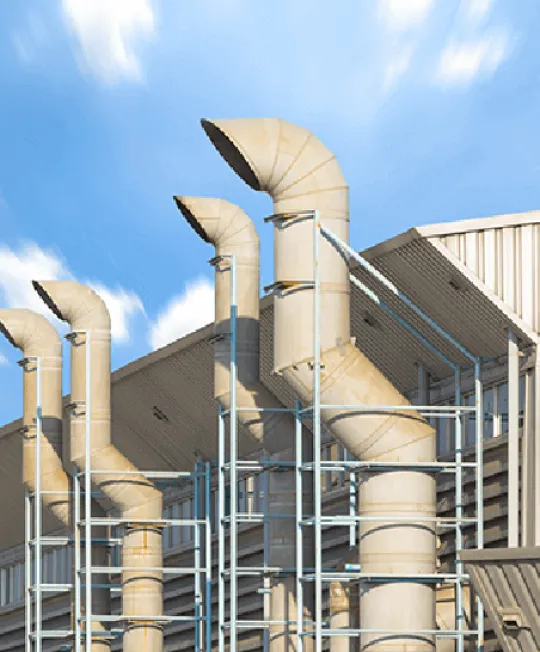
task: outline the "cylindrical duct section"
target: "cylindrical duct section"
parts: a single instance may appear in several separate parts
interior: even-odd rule
[[[312,363],[314,347],[313,286],[305,283],[313,280],[313,223],[304,213],[318,210],[319,222],[345,241],[349,241],[349,209],[348,188],[335,156],[308,130],[278,119],[203,120],[203,128],[218,151],[243,180],[254,189],[268,192],[274,201],[274,213],[286,216],[275,223],[275,278],[282,288],[274,297],[275,327],[274,335],[275,367],[305,402],[312,401],[313,385]],[[360,625],[364,632],[361,637],[361,650],[379,651],[433,652],[435,636],[412,633],[435,630],[435,597],[433,584],[415,579],[418,574],[435,573],[435,480],[428,472],[404,471],[364,474],[360,493],[359,516],[367,518],[360,525],[360,561],[362,573],[393,573],[411,577],[411,581],[362,584],[360,592]],[[409,405],[407,401],[350,341],[349,271],[346,257],[322,238],[319,261],[321,288],[321,404],[326,405]],[[353,410],[321,410],[322,419],[335,437],[356,457],[362,460],[410,463],[431,462],[436,458],[434,430],[415,411],[359,413]]]
[[[329,609],[330,613],[329,626],[330,630],[353,630],[358,628],[358,585],[347,582],[335,581],[330,583],[330,602]],[[331,652],[356,652],[358,648],[358,640],[355,636],[331,636],[329,647]]]
[[[40,296],[57,317],[69,323],[72,329],[71,348],[71,400],[75,408],[71,420],[71,459],[83,471],[87,469],[86,446],[86,400],[90,397],[90,461],[94,485],[128,521],[124,526],[122,553],[122,566],[129,569],[122,572],[122,614],[128,624],[123,640],[123,652],[161,652],[163,648],[163,630],[159,617],[163,615],[163,579],[161,571],[147,571],[148,567],[159,568],[163,567],[162,534],[159,522],[162,518],[162,494],[111,444],[110,317],[105,305],[99,296],[89,288],[72,281],[34,282],[34,287]]]
[[[33,495],[36,490],[37,409],[38,399],[38,359],[40,363],[41,405],[42,413],[40,442],[41,472],[41,498],[45,506],[66,529],[72,530],[72,506],[69,496],[70,483],[62,463],[62,347],[58,333],[51,323],[43,316],[26,309],[0,309],[0,330],[12,344],[23,352],[23,419],[24,429],[23,468],[23,481],[28,491]],[[94,620],[92,627],[94,633],[92,647],[94,651],[106,652],[110,647],[106,624]],[[110,595],[108,589],[96,589],[94,596],[93,614],[110,614]],[[93,564],[101,566],[108,566],[108,550],[99,545],[95,545]],[[105,528],[96,528],[96,538],[105,538]],[[96,576],[96,583],[104,584],[108,582],[108,578]],[[93,509],[102,512],[97,504],[93,501]]]
[[[70,528],[69,480],[62,463],[62,348],[60,339],[56,330],[46,318],[29,310],[21,309],[1,309],[0,314],[0,330],[12,345],[22,351],[24,358],[22,365],[24,370],[23,381],[23,481],[29,492],[33,494],[36,489],[36,446],[37,440],[38,358],[41,365],[41,388],[42,430],[40,442],[41,454],[41,483],[44,506],[52,512],[64,527]]]
[[[230,274],[231,256],[235,257],[237,272],[237,407],[254,409],[238,411],[238,422],[248,435],[270,453],[275,461],[287,462],[294,461],[295,421],[290,413],[258,411],[263,408],[269,410],[284,407],[261,382],[259,375],[259,238],[252,221],[239,207],[220,199],[193,197],[175,197],[175,202],[184,217],[202,239],[215,247],[215,334],[215,396],[225,409],[230,409],[230,350],[231,314]],[[269,513],[277,516],[269,522],[270,550],[269,566],[290,570],[273,579],[270,600],[270,617],[272,621],[296,621],[295,576],[294,571],[296,563],[295,493],[295,470],[281,469],[270,472]],[[273,652],[287,652],[296,649],[295,626],[272,625],[270,629],[270,647]],[[304,560],[307,567],[313,566],[313,538],[307,531],[303,540]],[[313,514],[313,505],[309,484],[305,482],[303,488],[303,514]],[[313,592],[308,585],[304,592],[305,620],[312,621]],[[311,437],[307,429],[302,429],[303,451],[311,452]],[[304,648],[312,648],[312,639],[305,637]]]

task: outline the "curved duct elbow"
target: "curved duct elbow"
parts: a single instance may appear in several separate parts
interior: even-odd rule
[[[93,471],[92,479],[99,491],[126,520],[122,554],[123,566],[131,569],[122,573],[122,610],[128,624],[123,643],[124,652],[158,652],[163,649],[163,634],[160,623],[151,617],[163,615],[163,599],[162,572],[144,570],[163,566],[161,521],[162,517],[162,493],[111,444],[110,319],[108,311],[102,299],[91,289],[72,281],[33,281],[34,288],[56,316],[69,323],[73,331],[71,354],[71,400],[78,408],[71,415],[71,458],[81,471],[86,471],[88,463]],[[87,398],[90,402],[89,434],[86,419]],[[86,455],[86,436],[90,437],[90,461]],[[136,620],[130,621],[128,616],[135,616]]]
[[[319,222],[345,242],[349,242],[349,209],[348,188],[334,155],[307,130],[279,119],[202,120],[203,128],[218,151],[243,180],[254,189],[266,191],[274,201],[274,213],[281,215],[274,228],[275,281],[283,288],[274,295],[274,362],[276,368],[299,396],[308,404],[313,400],[314,310],[313,270],[313,221],[305,213],[317,211]],[[360,523],[360,564],[364,573],[397,573],[411,576],[435,572],[435,479],[421,470],[396,470],[390,473],[369,473],[362,482],[359,511],[368,518]],[[408,405],[408,401],[354,345],[350,337],[350,288],[348,258],[322,237],[318,265],[320,272],[320,346],[322,366],[320,400],[322,405],[349,406]],[[435,435],[429,424],[416,412],[359,412],[353,409],[326,409],[321,409],[321,417],[333,435],[356,457],[362,460],[411,463],[432,462],[435,458]],[[435,602],[433,585],[404,582],[361,586],[360,627],[369,630],[435,630]],[[426,652],[434,648],[434,636],[390,636],[362,633],[361,648],[376,651],[398,648],[416,652]],[[395,519],[406,521],[397,525]]]
[[[280,461],[294,461],[295,420],[290,413],[270,411],[284,407],[259,380],[259,239],[252,221],[240,208],[224,200],[198,197],[174,197],[176,205],[188,222],[202,239],[215,247],[216,258],[215,267],[215,369],[215,396],[225,409],[231,408],[230,385],[230,336],[231,326],[230,259],[234,255],[237,268],[237,391],[238,421],[250,437]],[[271,567],[293,568],[295,563],[295,545],[296,533],[293,518],[295,511],[295,470],[288,469],[270,474],[270,485],[268,509],[271,514],[290,515],[290,519],[272,518],[269,527],[270,546],[269,561]],[[274,578],[270,598],[271,621],[285,623],[296,609],[295,580],[293,576]],[[296,638],[288,624],[274,624],[271,629],[270,651],[275,652],[295,648]],[[313,565],[310,532],[305,532],[303,538],[306,565]],[[304,513],[311,514],[313,511],[309,485],[305,482],[303,488]],[[307,621],[312,619],[313,592],[306,588],[304,600]],[[304,450],[309,449],[310,434],[303,430]],[[306,640],[303,645],[308,652],[312,649],[312,641]]]
[[[26,309],[1,309],[0,314],[0,330],[12,345],[21,350],[25,358],[23,382],[23,422],[24,426],[23,453],[23,481],[29,492],[34,493],[36,489],[36,450],[37,438],[38,367],[36,359],[40,359],[41,373],[41,387],[42,429],[40,441],[41,455],[41,484],[44,504],[66,528],[70,526],[69,481],[62,463],[62,345],[56,329],[45,317]]]
[[[237,269],[237,354],[238,380],[241,385],[250,385],[259,380],[259,238],[252,221],[239,207],[221,199],[177,196],[173,199],[186,220],[204,241],[214,246],[216,255],[215,268],[215,361],[215,396],[219,399],[229,392],[229,375],[230,355],[229,336],[231,331],[230,312],[230,275],[228,270],[231,256],[235,257]]]
[[[273,198],[275,214],[292,214],[318,210],[325,225],[344,241],[349,240],[349,198],[348,187],[334,154],[308,130],[280,119],[233,119],[229,120],[203,120],[202,125],[213,144],[222,156],[244,181],[254,189],[265,191]],[[350,286],[347,266],[343,264],[343,258],[329,242],[322,240],[320,250],[320,267],[325,270],[321,291],[321,314],[325,315],[321,328],[321,350],[333,348],[339,343],[347,343],[350,338],[349,294]],[[278,372],[302,360],[312,359],[313,353],[313,292],[297,291],[293,288],[288,291],[286,312],[280,310],[276,302],[274,349],[274,365]],[[312,240],[313,228],[312,221],[301,217],[291,217],[276,228],[274,248],[276,282],[308,282],[313,277],[312,248],[309,244]]]
[[[101,329],[110,331],[110,318],[107,308],[95,291],[74,281],[33,281],[32,285],[40,297],[58,319],[68,322],[74,331],[81,331]]]
[[[259,238],[252,221],[239,207],[222,199],[175,196],[174,200],[181,213],[202,239],[215,247],[215,328],[216,340],[214,346],[215,365],[214,374],[215,396],[226,410],[230,408],[230,334],[231,330],[230,311],[230,257],[235,256],[237,269],[237,403],[244,408],[253,407],[253,411],[241,410],[238,417],[241,424],[252,439],[272,454],[294,447],[294,420],[290,414],[275,412],[261,412],[259,408],[278,408],[283,407],[259,380]]]

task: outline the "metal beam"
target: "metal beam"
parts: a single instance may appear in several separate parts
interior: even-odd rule
[[[519,547],[519,354],[518,339],[515,333],[509,329],[508,334],[508,547]]]
[[[533,520],[533,526],[534,535],[533,542],[535,546],[540,546],[540,488],[539,484],[540,480],[540,348],[537,344],[536,350],[534,389],[534,425],[533,450],[531,453],[534,460],[534,477],[530,479],[533,485],[534,497],[533,505],[534,512],[532,516]]]

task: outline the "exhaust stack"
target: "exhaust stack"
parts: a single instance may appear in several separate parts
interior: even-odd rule
[[[202,239],[215,247],[216,258],[215,271],[215,366],[214,370],[215,396],[225,410],[231,408],[230,391],[230,289],[229,256],[235,255],[238,272],[237,277],[237,404],[244,409],[238,413],[238,421],[252,439],[266,449],[278,461],[294,461],[295,420],[290,413],[270,412],[259,412],[258,408],[270,409],[284,407],[260,381],[259,369],[259,238],[252,221],[239,207],[221,199],[192,197],[174,197],[176,204],[183,216]],[[291,515],[290,519],[276,518],[270,520],[270,566],[295,569],[295,471],[292,469],[270,474],[269,513]],[[290,574],[274,581],[270,598],[271,621],[292,621],[296,619],[295,576],[291,569]],[[270,649],[274,652],[286,652],[296,649],[295,629],[275,624],[270,631]],[[306,482],[303,492],[304,513],[311,514],[313,509],[309,488]],[[312,538],[304,535],[304,553],[307,565],[312,565]],[[312,620],[312,594],[305,596],[305,620]],[[304,448],[310,450],[311,435],[303,429]],[[312,647],[312,639],[306,637],[303,648]]]
[[[41,461],[41,479],[42,499],[45,506],[60,522],[67,529],[71,530],[72,516],[69,494],[70,484],[62,463],[62,344],[56,329],[44,316],[25,309],[2,309],[0,313],[0,330],[13,345],[24,353],[23,404],[24,445],[23,450],[23,482],[29,493],[35,494],[37,486],[35,474],[36,470],[38,375],[37,358],[41,360],[41,389],[42,431],[40,437]],[[92,647],[94,651],[107,652],[110,648],[106,624],[94,620],[93,625],[94,636]],[[110,614],[110,596],[107,589],[97,589],[94,596],[94,613]],[[93,565],[103,567],[109,564],[108,549],[97,545],[93,549]],[[95,515],[102,515],[102,509],[93,501],[92,508]],[[96,528],[96,536],[103,539],[106,535],[105,528]],[[96,583],[108,584],[108,578],[96,576]]]
[[[313,320],[313,288],[302,283],[313,278],[312,254],[313,228],[311,220],[293,216],[302,211],[318,210],[320,222],[347,243],[349,239],[349,191],[335,155],[307,130],[279,119],[238,119],[234,120],[202,120],[202,126],[217,150],[238,175],[253,189],[266,192],[273,198],[275,214],[290,214],[290,218],[276,223],[274,242],[276,282],[288,282],[274,298],[275,321],[274,346],[276,368],[305,402],[312,400]],[[426,472],[398,470],[390,473],[365,473],[360,494],[360,515],[382,520],[360,522],[360,564],[364,574],[395,573],[407,576],[435,572],[436,553],[433,517],[435,513],[435,479]],[[350,335],[349,270],[343,255],[323,238],[320,248],[321,292],[321,404],[326,405],[409,405],[408,401],[353,344]],[[417,412],[375,413],[361,415],[354,411],[322,409],[322,419],[334,436],[358,459],[408,463],[431,462],[435,459],[435,432]],[[363,584],[360,588],[360,625],[362,629],[406,631],[435,630],[435,597],[433,585],[412,582]],[[361,635],[361,649],[379,652],[401,649],[411,652],[433,652],[434,636],[366,632]],[[392,518],[411,519],[398,525]]]
[[[162,623],[152,619],[163,615],[163,580],[161,572],[142,570],[163,566],[162,531],[158,522],[162,517],[162,494],[147,478],[136,474],[137,470],[111,443],[110,380],[110,316],[101,298],[91,289],[72,281],[34,281],[33,285],[41,298],[58,318],[69,323],[73,333],[71,353],[71,400],[78,408],[71,415],[71,461],[83,472],[86,468],[85,442],[86,438],[86,416],[80,406],[86,403],[88,378],[91,403],[90,425],[91,447],[91,468],[102,472],[92,476],[94,485],[128,521],[124,526],[122,565],[131,569],[122,573],[122,614],[127,620],[127,627],[123,640],[123,652],[163,652]],[[86,354],[89,346],[90,369],[86,370]]]

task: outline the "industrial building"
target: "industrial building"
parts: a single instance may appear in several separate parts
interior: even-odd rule
[[[259,241],[255,225],[239,207],[220,199],[175,196],[176,209],[211,248],[216,277],[216,322],[110,374],[110,321],[104,304],[92,291],[73,282],[36,279],[34,288],[54,314],[71,325],[71,395],[61,397],[62,350],[54,327],[30,311],[0,310],[0,331],[23,352],[24,418],[0,429],[0,652],[35,652],[74,649],[119,650],[143,652],[280,650],[383,651],[531,651],[540,649],[539,613],[540,477],[540,389],[537,354],[540,319],[540,211],[416,227],[357,254],[348,241],[348,190],[335,157],[309,132],[281,120],[202,121],[207,135],[225,160],[250,187],[268,192],[274,200],[275,281],[259,300]]]

